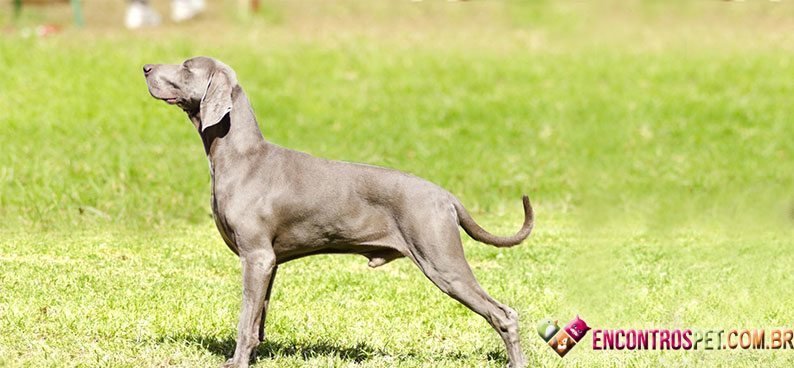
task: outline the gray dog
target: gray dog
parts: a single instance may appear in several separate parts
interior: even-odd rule
[[[368,258],[370,267],[378,267],[398,258],[407,257],[441,290],[487,320],[504,340],[511,367],[522,367],[526,365],[519,343],[518,316],[514,310],[494,300],[480,287],[464,257],[458,226],[475,240],[501,247],[509,247],[521,243],[530,233],[533,226],[533,211],[527,196],[523,197],[525,219],[522,227],[514,236],[502,237],[491,235],[476,223],[456,197],[437,185],[399,171],[366,165],[326,160],[271,144],[263,138],[251,106],[232,69],[219,61],[205,57],[196,57],[177,65],[145,65],[143,68],[150,95],[184,110],[201,136],[209,163],[211,178],[211,204],[217,228],[228,247],[239,256],[242,266],[243,295],[235,352],[223,367],[247,367],[256,347],[264,338],[264,323],[274,277],[279,264],[309,255],[328,253],[360,254]]]

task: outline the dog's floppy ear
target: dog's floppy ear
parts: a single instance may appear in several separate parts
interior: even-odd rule
[[[226,66],[218,66],[210,76],[205,94],[200,103],[201,132],[204,132],[207,128],[217,124],[232,110],[232,92],[233,88],[236,83],[236,79],[233,74]]]

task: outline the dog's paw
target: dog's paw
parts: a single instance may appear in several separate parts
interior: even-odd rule
[[[220,367],[223,368],[248,368],[249,365],[247,363],[243,363],[235,362],[234,359],[229,359]]]
[[[527,363],[522,359],[523,360],[513,363],[508,363],[506,367],[509,368],[525,368],[527,367]]]

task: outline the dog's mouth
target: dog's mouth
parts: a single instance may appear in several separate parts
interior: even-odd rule
[[[166,102],[171,105],[175,105],[180,102],[180,99],[172,94],[166,92],[156,86],[152,86],[151,83],[148,87],[150,95],[155,98]]]
[[[179,98],[175,97],[164,97],[154,96],[154,97],[167,103],[171,105],[175,105],[179,103]]]

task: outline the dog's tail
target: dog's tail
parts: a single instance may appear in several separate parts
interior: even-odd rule
[[[524,218],[524,222],[521,228],[515,235],[503,237],[496,236],[488,232],[478,225],[459,201],[455,201],[454,205],[460,225],[469,236],[478,241],[498,247],[510,247],[519,244],[530,235],[534,225],[534,212],[527,195],[523,195]]]

